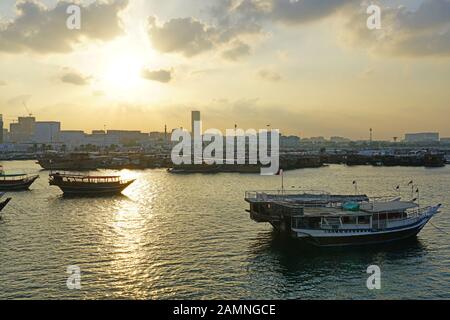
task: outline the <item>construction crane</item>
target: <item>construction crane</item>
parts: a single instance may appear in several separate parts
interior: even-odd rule
[[[27,106],[25,101],[23,101],[23,105],[29,117],[32,117],[33,115],[29,110]]]

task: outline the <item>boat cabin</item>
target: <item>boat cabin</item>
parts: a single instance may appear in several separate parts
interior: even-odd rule
[[[250,217],[257,222],[270,222],[274,227],[286,230],[297,229],[342,230],[365,231],[399,227],[420,214],[419,206],[415,202],[384,199],[370,199],[365,195],[334,195],[323,193],[289,193],[283,192],[279,193],[269,192],[248,192],[245,199],[250,205]]]
[[[56,173],[50,175],[50,181],[56,183],[73,183],[96,184],[119,184],[123,182],[121,176],[95,176],[77,175],[73,175]]]

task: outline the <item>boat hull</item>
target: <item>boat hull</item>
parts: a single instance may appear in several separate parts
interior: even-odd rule
[[[126,183],[120,184],[80,184],[75,185],[63,184],[52,184],[58,186],[65,195],[108,195],[113,195],[122,193],[130,184],[135,181],[131,181]]]
[[[26,179],[14,181],[0,181],[0,191],[19,191],[28,190],[33,183],[39,178],[39,176],[35,176]]]
[[[4,209],[11,200],[11,198],[7,198],[5,201],[1,202],[0,203],[0,212]]]
[[[383,230],[371,230],[355,232],[354,231],[338,230],[332,230],[312,232],[308,230],[294,230],[294,237],[301,239],[310,244],[321,247],[354,246],[380,244],[403,240],[417,236],[432,217],[433,216],[428,216],[421,219],[417,222],[411,225],[400,228],[396,228]]]

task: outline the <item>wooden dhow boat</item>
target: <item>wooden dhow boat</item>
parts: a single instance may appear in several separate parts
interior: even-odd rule
[[[65,195],[110,195],[119,194],[135,181],[134,179],[123,180],[120,176],[94,176],[74,174],[53,173],[49,175],[49,183],[50,185],[59,187]]]
[[[0,165],[0,191],[13,191],[28,190],[31,185],[39,178],[39,175],[17,174],[7,174]]]
[[[405,239],[416,236],[439,211],[441,205],[422,207],[415,200],[403,201],[399,198],[370,198],[365,195],[336,195],[320,192],[306,192],[302,193],[281,191],[255,191],[246,193],[245,199],[250,205],[250,218],[257,222],[269,223],[277,230],[317,246],[343,246],[377,244]]]

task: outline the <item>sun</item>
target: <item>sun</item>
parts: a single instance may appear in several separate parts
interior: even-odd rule
[[[102,79],[108,90],[109,91],[129,91],[137,88],[142,80],[141,77],[141,71],[144,65],[144,63],[139,56],[131,53],[124,53],[126,54],[113,55],[109,60],[106,66]]]

